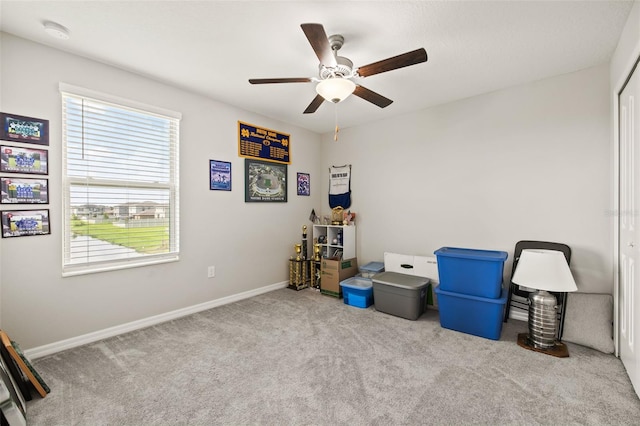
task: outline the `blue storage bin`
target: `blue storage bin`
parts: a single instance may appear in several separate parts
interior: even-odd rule
[[[373,284],[371,279],[355,276],[341,282],[340,285],[342,289],[344,303],[353,306],[361,308],[367,308],[373,304]]]
[[[437,258],[438,273],[441,290],[488,298],[499,298],[502,290],[503,273],[504,263],[508,256],[507,252],[462,248],[444,247],[434,252]]]
[[[365,265],[360,267],[359,271],[363,278],[372,278],[376,274],[384,271],[385,270],[383,262],[370,262]]]
[[[441,290],[441,285],[435,288],[437,299],[441,326],[445,328],[494,340],[500,340],[503,318],[508,292],[503,290],[500,298],[485,298]]]

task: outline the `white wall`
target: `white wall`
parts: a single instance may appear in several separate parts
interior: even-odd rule
[[[312,190],[312,197],[297,197],[294,182],[297,171],[311,173],[312,185],[317,184],[319,174],[320,136],[299,128],[227,106],[206,98],[114,68],[8,35],[0,33],[2,111],[50,120],[50,202],[52,235],[48,236],[3,239],[0,243],[2,254],[0,265],[2,286],[0,319],[5,330],[26,349],[55,342],[152,316],[275,284],[288,281],[288,257],[294,253],[293,245],[301,239],[301,226],[308,223],[309,211],[320,206],[320,191]],[[61,277],[62,252],[61,135],[61,103],[58,88],[59,81],[182,112],[180,151],[181,260],[175,263],[66,278]],[[291,134],[293,159],[288,171],[290,183],[287,203],[244,203],[244,159],[238,157],[237,120]],[[232,161],[232,192],[209,191],[208,159]],[[216,278],[207,279],[207,265],[216,265]]]
[[[1,33],[1,110],[51,120],[50,169],[52,236],[0,240],[1,323],[11,336],[27,349],[288,280],[286,263],[312,208],[327,215],[328,165],[353,164],[353,210],[357,212],[358,262],[381,260],[384,251],[426,255],[445,245],[509,251],[510,257],[505,268],[505,279],[509,276],[513,247],[518,240],[531,239],[564,242],[573,248],[572,266],[580,291],[612,292],[612,212],[609,74],[605,65],[440,106],[416,113],[356,128],[341,129],[339,142],[333,142],[333,134],[318,135],[126,72]],[[181,112],[181,262],[62,279],[60,99],[57,88],[61,81]],[[291,183],[288,204],[244,204],[242,159],[237,157],[237,119],[292,134],[294,159],[288,173],[292,183],[297,171],[312,173],[312,197],[298,197]],[[233,161],[233,192],[221,192],[208,190],[208,159]],[[217,278],[206,279],[206,266],[216,265]]]
[[[328,166],[352,164],[352,210],[357,213],[358,256],[360,263],[382,259],[385,251],[418,255],[432,255],[435,250],[447,246],[508,251],[509,259],[505,267],[505,279],[510,278],[514,244],[528,239],[567,243],[573,249],[572,268],[580,292],[612,292],[611,177],[609,81],[608,65],[596,67],[439,106],[416,113],[356,128],[341,129],[337,143],[331,133],[323,136],[322,151],[323,195],[328,192]],[[322,200],[323,212],[329,211],[326,194]],[[363,103],[362,108],[373,107]]]

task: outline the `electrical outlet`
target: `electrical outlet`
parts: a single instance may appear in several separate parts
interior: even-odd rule
[[[212,278],[215,277],[215,266],[209,266],[208,269],[208,278]]]

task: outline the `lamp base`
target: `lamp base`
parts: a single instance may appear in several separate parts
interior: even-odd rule
[[[528,333],[518,333],[517,344],[526,349],[550,355],[557,357],[569,357],[569,353],[568,348],[563,342],[556,341],[554,346],[550,348],[541,348],[535,347],[531,341],[530,341]]]

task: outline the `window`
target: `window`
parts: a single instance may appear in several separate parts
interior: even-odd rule
[[[62,96],[64,219],[63,270],[64,276],[177,260],[179,252],[178,147],[180,114],[136,103],[61,83],[60,88]]]

